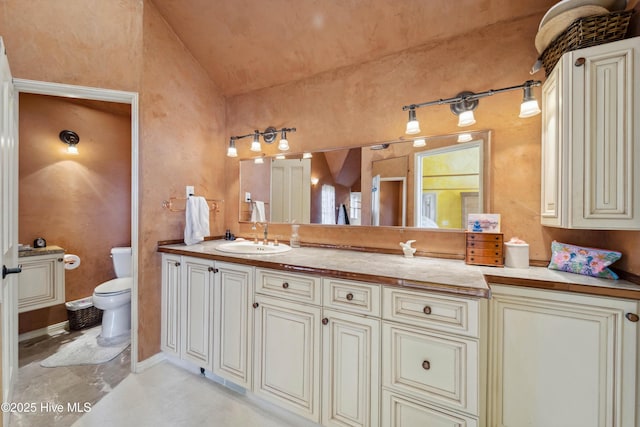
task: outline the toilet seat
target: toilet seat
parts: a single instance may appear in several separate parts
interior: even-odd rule
[[[104,296],[111,296],[123,294],[131,291],[132,281],[132,277],[124,277],[110,280],[99,285],[95,288],[94,293],[95,295]]]

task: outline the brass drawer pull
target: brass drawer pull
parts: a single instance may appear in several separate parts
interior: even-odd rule
[[[432,310],[430,306],[425,306],[423,309],[424,314],[429,315],[432,313]]]
[[[322,324],[325,325],[327,325],[329,323],[329,319],[327,318],[323,318],[322,320]]]
[[[346,296],[346,298],[348,301],[352,301],[354,297],[352,293],[348,293]]]
[[[288,282],[284,282],[282,285],[282,286],[284,289],[288,289],[289,285]]]
[[[627,313],[625,316],[629,321],[634,322],[634,323],[639,321],[640,319],[640,318],[637,314],[633,313]]]
[[[426,370],[429,370],[430,368],[430,362],[426,360],[422,362],[422,368]]]

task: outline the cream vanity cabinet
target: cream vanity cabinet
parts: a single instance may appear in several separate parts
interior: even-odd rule
[[[22,271],[18,278],[18,312],[20,313],[65,303],[65,274],[63,258],[64,254],[62,251],[59,253],[24,256],[19,257],[19,262],[22,267]]]
[[[623,427],[636,425],[636,377],[637,323],[638,301],[510,286],[491,285],[492,293],[489,314],[489,395],[490,397],[488,426],[526,426],[569,427],[612,426]]]
[[[208,370],[212,370],[212,340],[214,283],[216,279],[214,261],[196,258],[163,254],[162,261],[162,294],[161,347],[166,353],[174,355]]]
[[[322,337],[322,426],[349,426],[376,427],[380,425],[379,415],[380,383],[380,315],[381,285],[330,278],[322,278],[323,304]]]
[[[320,422],[321,315],[320,298],[320,278],[316,276],[293,274],[279,271],[256,268],[254,308],[254,368],[253,391],[256,395],[315,422]]]
[[[386,286],[383,290],[382,351],[382,425],[401,427],[438,425],[476,427],[483,417],[484,393],[481,389],[484,357],[481,351],[480,338],[482,333],[480,325],[480,312],[486,301],[434,293],[413,291]]]
[[[640,66],[640,37],[638,37],[569,52],[563,55],[543,85],[542,132],[541,219],[543,225],[567,228],[608,229],[640,229],[640,173],[636,170],[640,160],[640,83],[637,77]]]
[[[236,384],[248,389],[252,388],[252,342],[253,310],[251,306],[253,302],[254,276],[255,267],[245,266],[216,261],[217,276],[214,290],[213,357],[213,372],[217,375]]]

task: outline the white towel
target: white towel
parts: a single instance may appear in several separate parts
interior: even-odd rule
[[[263,201],[254,201],[254,208],[251,215],[251,222],[254,223],[265,223],[266,221],[265,209],[265,205]]]
[[[186,202],[185,216],[186,222],[184,233],[184,241],[186,245],[192,245],[200,242],[204,240],[204,238],[210,234],[209,223],[209,207],[205,198],[197,196],[189,196]]]

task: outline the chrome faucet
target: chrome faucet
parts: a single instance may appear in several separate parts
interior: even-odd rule
[[[257,230],[257,225],[260,225],[263,229],[263,233],[264,239],[263,241],[265,245],[268,243],[268,223],[266,222],[262,223],[258,222],[254,222],[252,228],[252,230]]]

